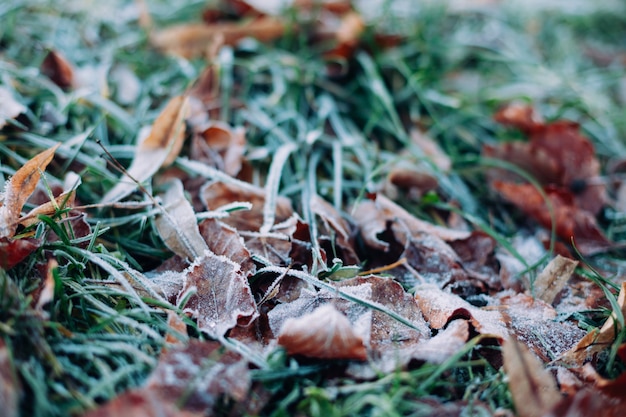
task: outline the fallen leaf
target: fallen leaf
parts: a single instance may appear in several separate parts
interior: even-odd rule
[[[419,148],[426,157],[442,172],[449,172],[452,166],[452,162],[450,158],[432,138],[423,132],[416,128],[410,130],[410,136],[412,144]]]
[[[263,210],[266,198],[266,194],[265,189],[244,183],[209,182],[201,191],[201,198],[208,210],[216,210],[223,206],[236,202],[249,202],[253,207],[249,210],[240,210],[229,213],[228,217],[222,219],[223,222],[233,227],[239,231],[251,231],[255,232],[259,230],[263,223]],[[293,211],[290,200],[280,195],[277,199],[275,213],[275,223],[281,223],[288,219],[293,215]]]
[[[530,136],[530,142],[513,142],[495,146],[486,146],[483,151],[483,155],[511,162],[530,173],[544,185],[564,191],[574,191],[573,198],[577,207],[594,215],[605,205],[607,198],[604,182],[590,181],[600,176],[600,164],[595,155],[594,147],[590,140],[580,133],[578,124],[567,120],[560,120],[550,123],[543,123],[531,108],[522,106],[506,107],[496,114],[496,119],[505,124],[515,126]],[[511,182],[511,173],[499,169],[491,171],[492,179]]]
[[[184,346],[189,340],[188,332],[187,331],[187,326],[177,313],[171,310],[167,310],[167,325],[168,331],[165,338],[166,345],[170,346]]]
[[[42,73],[52,80],[57,85],[62,88],[69,88],[73,86],[74,80],[74,70],[72,65],[65,57],[55,50],[50,50],[42,62],[41,67]]]
[[[367,352],[362,338],[355,334],[348,319],[330,304],[324,304],[316,309],[311,313],[298,318],[290,318],[285,321],[281,329],[278,339],[278,344],[286,348],[287,352],[292,355],[300,355],[317,358],[328,359],[344,359],[367,360]]]
[[[458,296],[444,291],[431,284],[427,284],[416,287],[414,295],[418,305],[421,310],[424,317],[432,329],[442,329],[452,320],[461,318],[469,321],[478,333],[488,335],[492,335],[503,339],[508,337],[509,333],[504,324],[501,314],[497,311],[490,311],[481,309],[472,305]]]
[[[218,220],[209,218],[202,221],[198,226],[201,235],[213,253],[225,256],[235,263],[240,265],[242,272],[247,276],[253,275],[256,270],[256,267],[249,251],[245,245],[243,239],[235,229]]]
[[[550,304],[526,294],[517,294],[513,295],[504,293],[498,300],[501,304],[500,311],[505,321],[507,326],[520,342],[524,344],[538,357],[546,363],[558,357],[573,347],[586,333],[575,324],[568,321],[557,321],[557,312]]]
[[[191,290],[195,292],[184,307],[184,311],[191,314],[198,322],[198,328],[216,339],[221,337],[230,329],[238,325],[249,325],[258,315],[257,308],[246,277],[240,266],[224,256],[218,256],[207,250],[201,257],[197,258],[193,264],[184,271],[184,284],[178,296],[178,302],[184,300]]]
[[[20,393],[23,392],[12,361],[12,356],[6,346],[4,340],[0,338],[0,404],[2,404],[2,412],[4,417],[17,417],[20,415],[19,408]]]
[[[529,351],[527,347],[513,338],[508,338],[502,345],[504,368],[508,378],[508,382],[518,417],[543,417],[561,400],[561,396],[556,385],[556,381],[549,372],[545,370],[541,362]]]
[[[218,405],[219,399],[230,398],[236,401],[245,401],[251,385],[251,380],[247,362],[239,355],[229,351],[223,353],[223,347],[219,342],[190,339],[187,345],[175,347],[166,351],[160,358],[157,366],[146,381],[144,391],[152,393],[166,403],[177,404],[186,411],[207,413],[201,415],[213,415],[213,408]]]
[[[605,417],[622,417],[626,403],[622,400],[615,399],[602,394],[599,390],[586,388],[580,390],[572,396],[565,397],[548,412],[546,412],[542,417],[580,417],[584,416]]]
[[[163,212],[159,213],[155,218],[155,225],[159,235],[170,250],[176,254],[191,261],[202,255],[208,247],[199,231],[194,211],[189,202],[185,197],[182,182],[179,180],[172,180],[167,183],[168,188],[162,196],[162,206]]]
[[[242,168],[243,157],[246,143],[245,136],[245,131],[242,127],[236,128],[232,128],[225,123],[217,121],[213,121],[203,125],[198,134],[193,137],[190,159],[201,161],[222,171],[235,178]]]
[[[150,131],[149,135],[136,146],[135,156],[127,171],[113,188],[102,197],[102,204],[110,204],[118,201],[135,191],[138,186],[136,182],[142,183],[151,177],[160,168],[171,164],[178,155],[182,147],[185,134],[185,122],[189,109],[189,99],[185,96],[177,96],[172,98],[156,119]]]
[[[600,329],[593,329],[578,342],[578,344],[563,354],[559,359],[565,363],[578,366],[582,366],[585,361],[590,357],[608,348],[614,341],[621,327],[616,321],[615,313],[612,313]],[[618,306],[620,307],[622,316],[626,316],[626,282],[622,282],[617,301]]]
[[[21,114],[27,111],[27,107],[22,104],[16,100],[13,94],[9,89],[4,86],[0,85],[0,129],[7,125],[7,120],[12,120],[16,118]]]
[[[351,226],[332,205],[315,193],[310,202],[310,210],[319,217],[322,223],[319,233],[320,246],[328,253],[334,253],[336,257],[342,260],[345,265],[356,265],[360,264],[360,260],[355,250],[355,246]]]
[[[54,299],[54,293],[55,287],[54,272],[58,267],[58,262],[54,259],[50,259],[46,267],[46,276],[36,296],[32,299],[35,304],[34,310],[45,319],[49,319],[49,313],[43,308]]]
[[[467,320],[457,319],[452,321],[441,331],[434,337],[423,342],[415,348],[411,358],[434,364],[439,364],[443,363],[462,349],[470,338],[470,328]]]
[[[571,243],[572,239],[575,246],[583,255],[590,255],[605,250],[613,245],[600,229],[594,217],[591,213],[576,206],[569,192],[556,189],[546,189],[545,191],[554,213],[556,226],[556,234],[567,243]],[[495,181],[492,186],[507,200],[515,205],[527,215],[534,219],[547,229],[551,229],[552,223],[551,213],[543,196],[537,188],[531,184],[519,184]]]
[[[200,57],[206,54],[208,48],[216,37],[222,37],[225,45],[234,45],[240,40],[247,37],[255,38],[263,42],[271,41],[281,36],[285,30],[285,25],[279,18],[264,16],[244,23],[236,22],[221,22],[209,24],[184,24],[167,28],[151,33],[150,38],[152,45],[166,53],[189,58]]]
[[[11,269],[40,247],[41,243],[40,239],[30,239],[28,238],[14,239],[2,237],[0,240],[0,268],[7,270]]]
[[[53,158],[55,152],[60,145],[60,143],[48,149],[41,152],[24,164],[11,178],[5,185],[0,212],[0,238],[8,237],[12,237],[15,233],[22,209],[25,203],[36,187],[41,175]]]
[[[39,222],[41,220],[37,217],[40,215],[50,216],[62,209],[70,208],[74,205],[76,194],[75,190],[69,190],[54,198],[54,201],[48,201],[34,208],[18,220],[19,224],[26,227],[30,226]]]
[[[533,286],[535,296],[548,304],[552,304],[559,293],[564,287],[576,269],[578,262],[560,255],[557,255],[543,270],[534,281]]]

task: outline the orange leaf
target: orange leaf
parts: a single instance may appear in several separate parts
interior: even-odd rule
[[[0,208],[0,237],[12,237],[15,233],[22,208],[26,201],[35,189],[40,178],[41,172],[45,170],[47,166],[51,161],[55,152],[60,145],[60,143],[38,154],[21,167],[11,178],[6,184],[4,192],[3,204]]]
[[[286,320],[281,329],[278,339],[278,343],[287,349],[288,354],[297,355],[326,359],[346,359],[367,360],[367,352],[362,338],[354,333],[349,320],[330,304],[324,304],[312,312],[296,319],[292,318]]]
[[[137,187],[135,180],[140,183],[150,178],[160,167],[170,165],[178,155],[182,147],[185,134],[185,120],[189,111],[189,99],[185,96],[176,96],[170,100],[155,121],[148,136],[137,146],[134,159],[126,174],[122,176],[117,184],[102,198],[102,203],[112,203],[120,200],[134,191]]]

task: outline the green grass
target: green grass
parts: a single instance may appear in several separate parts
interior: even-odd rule
[[[592,141],[603,164],[626,156],[626,124],[623,118],[625,58],[598,64],[589,57],[590,49],[609,56],[624,55],[625,10],[575,14],[551,9],[521,12],[512,6],[480,11],[453,12],[438,4],[423,3],[409,15],[394,14],[392,6],[365,37],[368,53],[361,49],[349,63],[347,76],[327,77],[321,47],[307,44],[302,34],[294,32],[270,45],[249,41],[236,48],[226,48],[219,54],[221,101],[238,100],[244,107],[221,107],[222,119],[247,128],[248,149],[257,182],[269,181],[271,193],[289,196],[303,219],[314,225],[307,201],[316,193],[346,212],[369,191],[374,191],[399,159],[427,160],[410,142],[407,125],[420,125],[453,160],[450,173],[435,171],[441,187],[417,201],[400,194],[399,203],[419,217],[437,223],[439,210],[454,208],[475,227],[486,231],[505,247],[520,227],[519,217],[489,191],[483,179],[487,164],[479,158],[482,145],[510,139],[516,134],[493,122],[492,115],[505,102],[516,100],[531,103],[549,120],[563,118],[578,121]],[[164,309],[178,310],[154,293],[138,290],[147,272],[171,256],[154,227],[155,208],[87,208],[92,233],[79,239],[69,234],[58,213],[32,228],[37,236],[58,235],[13,269],[0,272],[0,336],[8,348],[11,367],[21,383],[20,416],[61,416],[79,413],[143,383],[154,366],[168,330]],[[95,139],[126,167],[132,158],[139,127],[150,124],[170,97],[182,93],[200,73],[206,62],[164,56],[151,48],[129,1],[100,2],[20,0],[0,6],[0,83],[12,90],[17,100],[28,106],[28,112],[0,131],[0,180],[7,180],[29,157],[59,141],[63,163],[53,162],[45,173],[49,183],[58,183],[70,169],[83,179],[76,196],[83,206],[97,204],[120,176]],[[267,368],[252,371],[253,384],[262,384],[272,395],[262,414],[274,416],[431,415],[440,402],[464,401],[470,415],[485,415],[470,405],[480,402],[492,411],[513,408],[504,374],[485,359],[478,340],[470,341],[464,350],[443,365],[426,365],[364,381],[327,376],[332,365],[299,363],[278,350],[267,359]],[[102,71],[123,67],[135,73],[140,88],[131,103],[119,100],[122,86],[110,81],[106,95],[93,79],[86,87],[65,92],[37,71],[48,48],[62,51],[73,64]],[[146,1],[157,26],[197,19],[204,1],[190,1],[175,7],[159,0]],[[32,307],[32,291],[39,286],[39,266],[51,257],[59,261],[54,273],[54,299],[44,315]],[[588,260],[603,271],[588,277],[613,295],[615,282],[602,277],[620,277],[626,267],[622,252],[617,251]],[[602,225],[615,241],[626,240],[626,215],[608,207],[602,215]],[[399,46],[383,50],[371,41],[375,30],[390,30],[405,37]],[[209,179],[221,175],[216,171],[202,170],[180,157],[175,166]],[[614,348],[607,360],[607,375],[622,369]],[[325,273],[326,266],[317,261],[312,274]],[[142,203],[146,198],[137,192],[130,199]],[[412,155],[397,156],[406,147]],[[223,412],[236,405],[225,402]],[[271,222],[271,203],[265,221]]]

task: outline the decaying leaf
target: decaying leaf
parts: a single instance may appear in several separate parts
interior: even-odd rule
[[[50,50],[44,59],[41,66],[42,73],[52,80],[57,85],[62,88],[69,88],[73,86],[74,82],[74,70],[72,64],[60,53],[54,50]]]
[[[251,380],[247,362],[238,355],[232,352],[222,352],[222,345],[218,342],[190,339],[187,345],[176,347],[165,352],[160,358],[157,366],[148,379],[144,390],[152,393],[167,403],[179,405],[183,410],[211,414],[210,412],[222,397],[228,397],[238,401],[244,401],[251,385]]]
[[[561,356],[560,360],[566,363],[581,366],[590,357],[608,348],[613,343],[618,332],[621,326],[616,321],[615,312],[606,321],[600,329],[593,329],[578,342],[578,344]],[[621,310],[621,315],[626,315],[626,282],[622,282],[621,288],[618,296],[617,303]]]
[[[21,388],[20,383],[11,360],[10,354],[5,344],[4,340],[0,338],[0,403],[2,406],[2,412],[4,417],[17,417],[20,415],[19,408],[19,403]]]
[[[2,202],[2,206],[0,206],[0,238],[8,237],[12,237],[15,233],[23,206],[36,187],[41,175],[53,158],[55,152],[60,145],[59,143],[51,148],[41,152],[23,165],[10,179],[5,186]]]
[[[472,305],[458,296],[444,291],[431,284],[418,286],[415,290],[415,297],[424,317],[432,329],[441,329],[452,320],[460,318],[468,320],[478,333],[495,336],[503,339],[507,337],[509,333],[504,324],[501,314],[496,311],[483,310]]]
[[[590,255],[610,248],[613,244],[603,233],[599,227],[593,215],[589,212],[578,207],[572,199],[570,192],[548,187],[545,191],[553,210],[556,223],[556,234],[567,243],[571,243],[572,239],[577,249],[584,255]],[[550,229],[552,225],[551,213],[543,196],[537,188],[530,184],[519,184],[508,182],[495,181],[492,185],[504,198],[514,204],[527,215],[533,218],[545,228]]]
[[[213,253],[225,256],[240,266],[243,273],[250,277],[255,272],[256,268],[249,251],[244,244],[243,239],[235,229],[218,220],[209,218],[202,221],[198,226],[201,235]]]
[[[356,265],[360,263],[359,257],[356,253],[350,225],[333,206],[318,195],[316,193],[310,201],[310,210],[319,217],[323,225],[320,229],[319,239],[321,247],[328,253],[335,253],[335,256],[342,260],[345,265]]]
[[[367,359],[367,352],[362,338],[355,334],[351,327],[350,321],[331,304],[324,304],[311,313],[298,318],[291,318],[286,320],[281,329],[278,339],[278,343],[287,349],[289,354],[326,359],[350,359],[363,360]]]
[[[553,303],[557,295],[564,287],[574,272],[579,262],[557,255],[544,269],[536,278],[533,286],[536,297],[549,304]]]
[[[214,338],[220,338],[230,329],[238,325],[247,325],[258,316],[257,308],[248,283],[246,274],[242,271],[240,265],[223,256],[218,256],[208,250],[185,271],[185,278],[183,287],[178,296],[179,301],[184,300],[191,291],[195,292],[184,307],[184,311],[196,318],[198,322],[198,328]]]
[[[202,255],[208,247],[200,233],[197,224],[195,214],[191,205],[185,197],[182,182],[179,180],[171,180],[168,184],[168,190],[162,195],[163,207],[163,212],[158,214],[155,218],[155,225],[160,236],[168,248],[178,255],[192,261]]]
[[[189,111],[189,99],[185,96],[177,96],[172,98],[154,122],[148,136],[137,145],[134,159],[127,171],[119,180],[119,181],[102,199],[103,204],[117,202],[134,191],[138,186],[135,181],[140,183],[150,178],[160,167],[170,165],[178,155],[182,147],[185,134],[185,120]]]
[[[517,414],[521,417],[543,417],[560,401],[561,397],[553,377],[549,372],[545,370],[541,362],[521,343],[511,337],[503,342],[502,351],[505,371],[508,377],[509,386],[514,402]]]
[[[285,30],[285,24],[277,18],[264,16],[245,23],[231,22],[223,22],[208,24],[187,24],[170,27],[151,33],[150,40],[152,44],[163,52],[188,58],[204,56],[212,42],[218,37],[222,37],[224,44],[233,45],[245,37],[251,37],[263,41],[270,41],[281,36]]]
[[[16,100],[12,92],[7,87],[0,85],[0,130],[6,125],[8,120],[16,119],[21,113],[25,113],[28,108]]]
[[[509,330],[538,357],[545,362],[552,360],[570,349],[584,336],[585,332],[575,324],[569,321],[557,321],[557,311],[549,304],[541,300],[522,293],[513,295],[504,293],[505,295],[499,297],[500,304],[499,309]]]
[[[49,216],[55,213],[60,209],[71,207],[74,205],[76,194],[75,190],[69,190],[54,198],[54,199],[36,207],[18,220],[20,225],[27,227],[37,223],[40,221],[38,217],[40,215],[44,215]]]

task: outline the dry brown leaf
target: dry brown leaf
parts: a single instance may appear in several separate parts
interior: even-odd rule
[[[27,112],[27,107],[17,101],[10,90],[4,86],[0,85],[0,130],[7,124],[7,120],[11,120],[16,118],[22,113]]]
[[[256,267],[249,251],[244,244],[243,239],[235,229],[225,224],[218,220],[209,218],[202,221],[198,226],[201,235],[213,253],[225,256],[240,266],[243,273],[247,276],[253,275],[256,270]]]
[[[102,198],[102,203],[106,204],[118,201],[135,191],[138,186],[135,181],[141,183],[147,180],[160,168],[171,164],[178,155],[182,147],[185,134],[185,120],[189,111],[189,99],[185,96],[177,96],[172,98],[156,119],[148,136],[136,146],[135,156],[127,172],[120,178],[118,183]]]
[[[277,18],[264,16],[244,23],[234,22],[222,22],[210,24],[187,24],[170,27],[151,33],[150,40],[152,44],[163,52],[188,58],[200,57],[205,55],[209,47],[216,37],[222,37],[225,45],[233,45],[243,38],[250,37],[255,38],[263,42],[269,42],[281,36],[285,30],[285,25]]]
[[[412,143],[421,149],[425,156],[428,157],[437,168],[444,173],[450,171],[452,166],[452,162],[450,158],[432,138],[416,128],[411,130],[410,135]]]
[[[158,214],[155,219],[155,225],[160,236],[168,248],[178,255],[191,261],[202,255],[208,247],[200,233],[194,212],[189,201],[185,198],[183,186],[180,180],[176,179],[169,181],[167,190],[162,196],[162,207],[164,211]]]
[[[228,397],[237,401],[245,401],[251,384],[251,380],[247,362],[238,355],[229,351],[222,353],[222,344],[212,341],[200,341],[196,339],[190,339],[188,345],[176,347],[165,352],[160,358],[157,366],[149,377],[144,390],[155,394],[166,403],[179,404],[184,411],[203,412],[207,415],[212,415],[213,408],[222,397]]]
[[[55,152],[61,143],[41,152],[24,164],[11,178],[5,185],[2,202],[0,209],[0,238],[7,237],[12,237],[15,233],[23,206],[36,187],[41,175],[53,158]]]
[[[240,266],[224,256],[218,256],[208,250],[185,271],[184,284],[178,296],[179,302],[187,297],[190,291],[195,291],[184,307],[184,311],[197,318],[198,328],[216,339],[221,337],[230,329],[238,325],[249,325],[258,315],[257,308],[248,283],[246,274],[242,271]]]
[[[246,183],[236,184],[238,183],[212,182],[204,187],[201,191],[201,198],[208,210],[216,210],[222,206],[236,202],[248,202],[252,204],[251,210],[241,210],[230,213],[228,217],[221,220],[239,231],[251,231],[255,232],[259,230],[263,223],[263,210],[266,198],[266,193],[264,189]],[[290,200],[280,195],[277,199],[275,213],[275,223],[281,223],[293,216],[293,212]]]
[[[319,307],[309,314],[296,318],[290,318],[285,321],[281,329],[278,339],[278,343],[285,348],[289,354],[326,359],[346,359],[367,360],[367,352],[362,338],[354,333],[351,327],[350,321],[331,304],[326,304]]]
[[[19,406],[20,393],[22,392],[19,380],[15,371],[11,358],[11,356],[5,344],[4,340],[0,337],[0,403],[2,406],[2,415],[6,417],[17,417],[20,415]]]
[[[530,352],[526,346],[512,338],[504,341],[502,349],[504,368],[508,378],[508,382],[518,417],[543,417],[562,399],[557,387],[556,382],[551,374],[545,370],[541,362]]]
[[[600,329],[593,329],[578,342],[578,344],[561,356],[560,360],[566,363],[578,366],[582,366],[585,361],[590,357],[602,351],[610,346],[614,341],[617,334],[621,329],[615,318],[615,314],[613,312]],[[622,315],[626,315],[626,282],[622,282],[621,288],[618,296],[617,303],[621,310]]]
[[[198,134],[193,137],[190,159],[201,161],[222,171],[235,178],[242,168],[243,158],[246,143],[245,136],[245,131],[242,127],[234,128],[225,123],[217,121],[213,121],[206,124],[202,125]]]
[[[574,205],[595,216],[607,201],[606,188],[603,182],[594,181],[600,174],[600,164],[595,155],[595,151],[592,142],[580,133],[578,124],[570,121],[560,120],[550,123],[543,123],[530,107],[511,106],[505,108],[496,114],[496,120],[508,125],[515,126],[530,136],[530,141],[506,143],[496,147],[488,146],[484,148],[484,155],[508,161],[529,172],[544,185],[559,189],[563,192],[573,190]],[[490,174],[493,179],[511,181],[511,174],[500,170],[493,170]]]
[[[605,250],[613,245],[600,229],[592,213],[578,207],[572,198],[571,193],[559,189],[549,188],[545,190],[554,212],[556,223],[556,234],[568,244],[573,239],[577,249],[584,255],[590,255]],[[492,185],[504,198],[515,205],[527,215],[533,218],[545,228],[550,229],[552,224],[551,214],[544,198],[538,189],[531,184],[519,184],[508,182],[494,181]]]
[[[584,417],[588,416],[601,417],[622,417],[626,406],[626,402],[603,395],[599,390],[586,388],[580,390],[572,396],[564,398],[549,412],[545,413],[543,417]]]
[[[350,225],[341,215],[338,210],[316,193],[310,201],[310,210],[321,219],[322,225],[320,228],[320,246],[328,253],[335,253],[335,256],[342,260],[345,265],[356,265],[360,263],[359,257],[356,253]]]
[[[579,262],[557,254],[537,277],[533,283],[534,293],[536,297],[549,304],[552,304],[559,293],[564,287],[574,272]]]
[[[43,308],[54,299],[54,291],[55,287],[54,272],[58,266],[58,262],[54,259],[50,259],[46,267],[46,275],[40,290],[37,295],[36,299],[32,299],[35,303],[34,310],[45,319],[49,319],[49,313]]]
[[[62,55],[58,51],[50,50],[42,62],[41,67],[42,73],[52,80],[57,85],[62,88],[69,88],[73,86],[74,82],[74,70],[72,64]]]
[[[74,205],[76,194],[75,190],[71,190],[63,193],[59,196],[55,197],[53,201],[49,201],[36,207],[19,219],[19,224],[26,227],[37,223],[40,221],[38,217],[40,215],[44,215],[49,216],[55,213],[60,209],[71,207]]]

